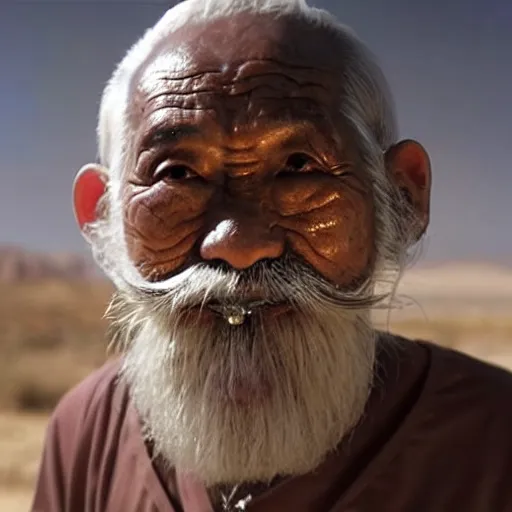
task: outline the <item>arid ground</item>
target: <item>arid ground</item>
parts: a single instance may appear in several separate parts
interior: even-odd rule
[[[0,338],[0,510],[8,512],[25,511],[29,509],[48,414],[61,395],[106,359],[105,322],[102,317],[111,292],[110,285],[101,282],[45,281],[0,285],[0,320],[2,328]],[[399,290],[399,300],[393,311],[377,311],[375,321],[378,326],[414,338],[428,339],[449,347],[464,351],[495,364],[512,369],[512,269],[482,265],[453,265],[436,268],[424,268],[407,273]]]

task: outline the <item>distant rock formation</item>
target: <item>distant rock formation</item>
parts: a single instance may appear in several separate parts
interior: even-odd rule
[[[90,257],[76,254],[52,254],[32,252],[15,247],[0,247],[0,282],[14,282],[38,279],[49,279],[53,278],[70,280],[97,279],[101,278],[100,272]]]

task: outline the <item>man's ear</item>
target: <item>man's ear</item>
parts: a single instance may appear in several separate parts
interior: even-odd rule
[[[73,200],[75,217],[82,233],[86,239],[85,230],[86,225],[96,221],[101,214],[99,206],[100,199],[104,196],[107,187],[108,177],[107,171],[102,165],[91,163],[82,167],[77,174],[73,186]]]
[[[431,166],[429,157],[426,151],[421,144],[413,140],[404,140],[391,147],[386,153],[385,157],[387,169],[391,174],[403,197],[409,204],[416,215],[418,226],[415,236],[416,240],[419,240],[429,225],[430,213],[431,173]]]

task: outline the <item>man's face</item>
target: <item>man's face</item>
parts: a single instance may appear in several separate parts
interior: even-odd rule
[[[129,285],[111,307],[125,348],[123,373],[130,385],[134,401],[158,453],[179,469],[193,471],[208,484],[272,479],[275,475],[304,473],[316,467],[361,418],[372,381],[375,343],[367,309],[373,298],[376,235],[375,206],[369,177],[353,131],[342,115],[340,99],[343,94],[343,54],[333,33],[295,19],[241,15],[196,26],[187,26],[171,35],[133,79],[128,120],[130,139],[121,186],[122,220],[129,258],[144,279],[160,285],[158,294]],[[398,185],[410,191],[411,205],[428,221],[428,159],[418,145],[396,146],[390,158],[401,157]],[[86,205],[96,202],[103,185],[86,169],[75,188],[78,221],[84,225],[95,213]],[[240,325],[231,325],[218,310],[251,303],[251,312]],[[119,254],[119,247],[112,242],[112,223],[94,236],[103,253]]]
[[[274,22],[260,18],[256,24],[248,17],[239,17],[199,27],[187,28],[175,33],[164,49],[144,68],[134,84],[130,121],[134,130],[133,161],[123,177],[124,193],[123,197],[124,225],[130,257],[144,277],[159,281],[201,261],[222,261],[235,269],[245,269],[260,260],[281,257],[287,250],[296,254],[334,284],[346,286],[367,276],[374,252],[373,207],[370,191],[351,132],[341,116],[340,105],[343,83],[339,56],[326,50],[336,45],[333,36],[290,21]]]

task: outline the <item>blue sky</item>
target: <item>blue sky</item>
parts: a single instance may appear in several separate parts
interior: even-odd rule
[[[512,4],[507,0],[432,0],[428,2],[401,0],[317,0],[310,3],[329,9],[355,30],[377,55],[390,82],[396,99],[401,135],[418,139],[429,150],[433,165],[433,191],[432,220],[422,258],[428,261],[456,259],[512,262],[512,164]],[[95,125],[101,91],[113,68],[128,48],[173,2],[149,1],[11,1],[0,3],[0,146],[2,182],[0,189],[0,242],[47,251],[82,251],[87,250],[75,226],[71,206],[71,187],[74,175],[82,164],[95,159]]]

